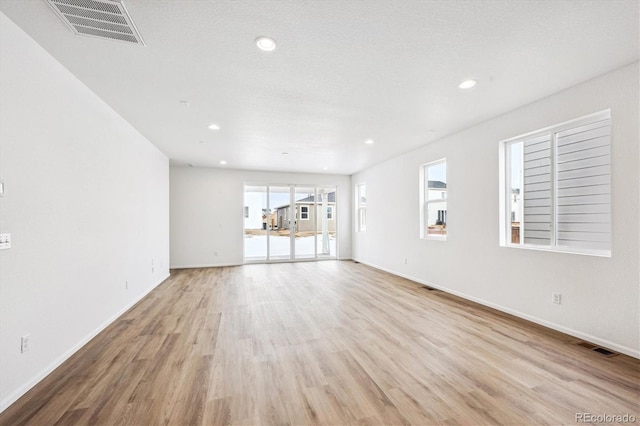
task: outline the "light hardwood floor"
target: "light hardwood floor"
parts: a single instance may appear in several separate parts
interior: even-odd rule
[[[56,425],[95,424],[113,425],[320,424],[572,424],[577,413],[635,415],[640,423],[640,361],[621,355],[608,358],[579,345],[577,339],[353,262],[320,262],[262,265],[173,271],[167,280],[0,416],[0,425]]]

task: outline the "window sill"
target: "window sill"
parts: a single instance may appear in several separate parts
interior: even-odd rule
[[[555,247],[537,246],[533,245],[517,244],[500,244],[501,248],[502,247],[529,250],[551,252],[592,256],[601,257],[611,258],[611,251],[595,250],[573,248]]]
[[[420,239],[424,240],[441,241],[446,241],[447,239],[446,235],[432,235],[428,236],[424,236]]]

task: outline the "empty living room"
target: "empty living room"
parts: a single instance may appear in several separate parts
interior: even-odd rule
[[[640,424],[640,0],[0,0],[0,425],[511,425]]]

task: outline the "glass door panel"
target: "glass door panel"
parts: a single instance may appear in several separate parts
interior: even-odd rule
[[[274,260],[291,259],[291,245],[292,227],[294,224],[294,212],[291,206],[291,190],[290,186],[268,186],[268,201],[270,212],[270,224],[271,228],[268,235],[269,254],[268,258]]]
[[[295,259],[301,259],[316,258],[315,248],[316,228],[316,222],[315,218],[316,212],[316,196],[314,187],[295,187],[294,192],[295,216],[295,236]]]
[[[267,235],[268,231],[267,226],[267,186],[245,186],[244,199],[244,255],[245,259],[255,261],[266,260],[268,252],[267,245]]]

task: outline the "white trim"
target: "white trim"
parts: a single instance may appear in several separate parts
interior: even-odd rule
[[[360,203],[361,195],[360,188],[363,187],[366,189],[367,184],[366,182],[362,182],[355,185],[355,201],[356,205],[355,212],[355,232],[366,232],[366,217],[367,203]],[[360,220],[364,216],[364,221]]]
[[[595,256],[602,257],[611,257],[611,252],[609,251],[586,249],[582,249],[574,247],[570,248],[561,246],[546,246],[542,245],[522,244],[515,244],[507,243],[501,245],[502,247],[519,249],[532,250],[572,254]]]
[[[446,175],[447,159],[445,157],[438,160],[426,163],[420,166],[420,180],[419,184],[420,192],[419,196],[420,200],[420,239],[426,240],[443,241],[447,241],[447,234],[436,234],[430,235],[427,230],[428,226],[425,216],[428,214],[429,204],[445,202],[448,209],[448,187]],[[444,192],[446,197],[442,199],[429,200],[427,194],[429,190],[428,185],[424,185],[428,178],[428,169],[439,165],[444,163],[445,169],[445,183],[447,187]]]
[[[32,388],[44,379],[90,341],[114,322],[161,284],[170,277],[170,272],[136,298],[115,314],[110,317],[77,343],[58,357],[51,363],[0,402],[0,413],[6,409]]]
[[[309,206],[307,205],[300,205],[300,215],[299,220],[304,220],[306,221],[310,219],[309,216]],[[306,208],[306,218],[303,217],[303,213],[302,209],[305,208]],[[315,205],[317,205],[316,203]]]
[[[596,121],[606,120],[611,118],[611,112],[609,108],[601,111],[577,118],[573,119],[554,125],[549,126],[545,128],[536,130],[506,139],[499,141],[503,144],[516,141],[520,139],[533,137],[547,133],[560,132],[583,125],[592,123]]]
[[[223,267],[240,266],[244,264],[241,262],[239,263],[211,263],[203,264],[181,265],[173,265],[172,264],[171,269],[189,269],[206,268]]]
[[[509,234],[511,227],[510,213],[506,213],[512,209],[507,209],[507,203],[511,203],[511,195],[509,189],[511,185],[507,185],[507,177],[511,175],[510,171],[509,150],[507,149],[508,143],[503,141],[499,142],[499,163],[499,192],[498,190],[499,198],[499,242],[501,246],[504,246],[511,238]]]
[[[393,270],[365,262],[354,258],[353,261],[358,262],[371,267],[415,282],[460,297],[514,316],[543,326],[580,339],[593,343],[640,360],[640,350],[621,345],[611,341],[604,339],[549,321],[497,304],[458,291],[452,290],[446,287],[436,284],[405,274],[400,273]]]

